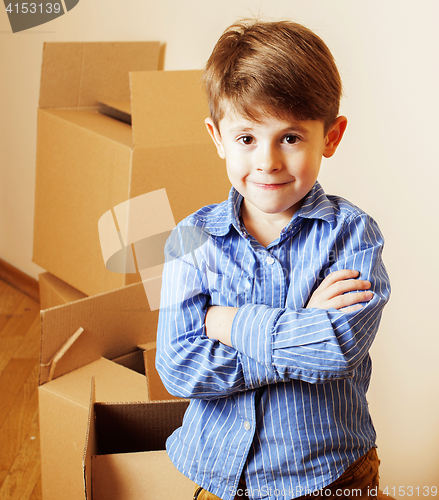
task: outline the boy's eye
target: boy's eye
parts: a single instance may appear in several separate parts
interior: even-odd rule
[[[300,138],[298,136],[291,134],[289,134],[284,137],[284,142],[288,144],[295,144],[300,141]]]
[[[245,145],[249,145],[253,143],[253,137],[249,136],[243,136],[238,139],[239,141],[240,142]]]

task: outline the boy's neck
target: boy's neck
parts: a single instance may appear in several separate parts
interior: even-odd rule
[[[292,217],[299,207],[293,206],[286,212],[271,214],[250,208],[244,199],[241,205],[241,219],[248,233],[254,237],[259,243],[265,247],[278,238],[283,228],[288,224]]]

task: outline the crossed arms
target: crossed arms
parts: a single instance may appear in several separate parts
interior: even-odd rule
[[[179,397],[212,399],[270,384],[296,379],[312,383],[319,383],[353,376],[353,372],[366,356],[377,331],[382,310],[389,297],[390,291],[387,274],[381,259],[382,239],[373,219],[365,223],[366,228],[354,234],[354,227],[348,229],[353,236],[346,247],[347,251],[327,269],[329,273],[301,309],[277,308],[261,304],[247,303],[238,307],[211,306],[208,290],[203,286],[200,271],[186,258],[171,260],[165,267],[162,285],[162,303],[158,329],[156,366],[164,384],[169,392]],[[371,233],[378,235],[374,238],[368,237]],[[358,275],[368,279],[355,279]]]
[[[326,277],[312,295],[306,307],[307,308],[315,308],[327,310],[332,309],[342,310],[346,313],[356,311],[362,308],[362,303],[367,302],[373,298],[373,292],[369,291],[371,284],[368,280],[355,279],[360,273],[355,270],[344,269],[333,272]],[[231,339],[232,325],[238,309],[234,307],[214,306],[210,306],[207,310],[205,321],[206,334],[208,338],[217,340],[226,345],[232,347]],[[358,291],[359,293],[352,294],[353,291]]]

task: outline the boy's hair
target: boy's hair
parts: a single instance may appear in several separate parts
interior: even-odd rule
[[[208,99],[211,117],[216,127],[224,116],[226,106],[230,105],[232,110],[256,121],[266,111],[273,112],[280,117],[293,116],[299,120],[322,120],[325,126],[325,133],[337,117],[342,90],[341,79],[331,52],[321,38],[304,26],[290,21],[264,22],[244,20],[229,27],[219,39],[206,65],[203,77]]]

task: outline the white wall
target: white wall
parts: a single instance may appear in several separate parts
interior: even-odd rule
[[[371,0],[364,2],[349,0],[249,0],[245,1],[173,0],[81,0],[71,12],[47,24],[22,33],[11,33],[4,9],[0,10],[0,257],[35,277],[41,269],[31,263],[34,189],[36,119],[42,46],[44,41],[159,40],[166,43],[165,70],[201,68],[222,30],[238,17],[257,15],[266,18],[286,17],[304,23],[323,37],[333,51],[343,77],[345,89],[342,111],[349,119],[348,131],[336,156],[324,163],[320,180],[328,192],[344,195],[373,215],[378,221],[386,237],[385,259],[393,286],[392,298],[385,312],[379,334],[373,347],[374,375],[370,393],[370,405],[378,433],[382,487],[439,486],[439,407],[438,374],[439,331],[436,320],[438,269],[435,255],[439,244],[437,221],[439,168],[437,157],[439,102],[437,91],[439,87],[439,31],[436,26],[439,8],[435,0]]]

